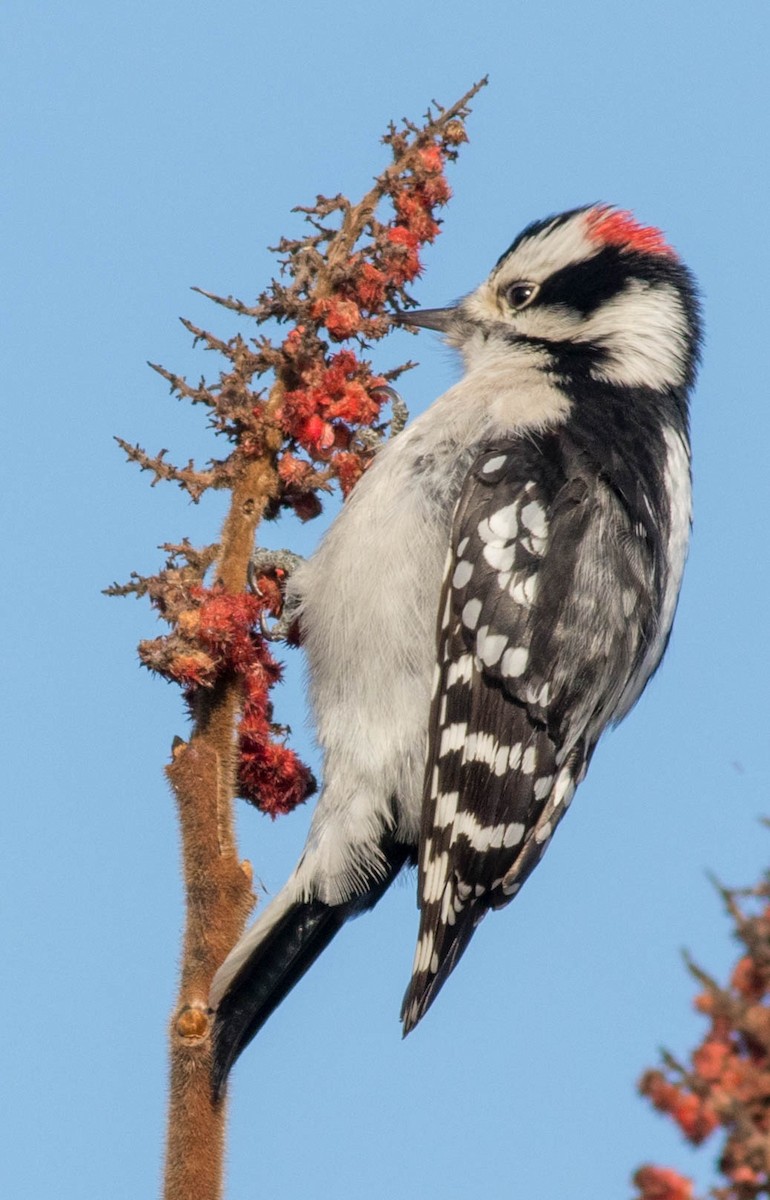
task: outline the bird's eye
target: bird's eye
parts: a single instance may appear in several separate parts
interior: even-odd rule
[[[526,282],[518,282],[509,286],[505,292],[505,297],[509,305],[515,310],[519,310],[527,306],[533,301],[537,294],[539,289],[537,284]]]

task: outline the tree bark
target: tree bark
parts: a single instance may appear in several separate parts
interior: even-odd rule
[[[223,1193],[226,1099],[213,1102],[211,1084],[211,1021],[207,1001],[212,976],[242,932],[254,902],[249,864],[238,861],[234,822],[237,770],[235,730],[242,699],[240,683],[233,677],[223,679],[196,700],[194,727],[189,741],[176,740],[167,773],[177,804],[181,833],[186,915],[179,994],[170,1025],[170,1096],[163,1200],[220,1200]],[[275,493],[278,479],[269,461],[262,459],[249,463],[234,488],[232,503],[224,525],[216,571],[217,581],[230,593],[243,592],[247,583],[247,570],[257,527],[269,500]]]

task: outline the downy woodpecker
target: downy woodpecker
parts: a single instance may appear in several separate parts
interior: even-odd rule
[[[465,375],[379,453],[313,556],[287,582],[287,601],[297,606],[323,763],[323,788],[302,856],[287,883],[229,955],[215,977],[210,1001],[215,1017],[215,1088],[220,1091],[234,1060],[347,919],[373,906],[406,863],[418,863],[419,939],[401,1015],[405,1034],[423,1017],[488,910],[506,906],[540,860],[586,769],[600,735],[632,708],[664,654],[675,612],[690,531],[691,499],[688,405],[701,340],[694,279],[659,232],[608,206],[593,206],[533,223],[520,234],[479,288],[453,307],[404,313],[404,324],[439,330],[464,359]]]

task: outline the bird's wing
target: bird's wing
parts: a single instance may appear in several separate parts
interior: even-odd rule
[[[434,697],[431,711],[419,856],[420,931],[413,973],[402,1011],[405,1034],[420,1019],[453,968],[487,909],[508,903],[540,859],[583,774],[596,741],[640,659],[655,619],[649,603],[651,556],[642,530],[635,529],[622,503],[595,468],[553,435],[504,441],[483,451],[470,470],[456,509],[440,605]]]

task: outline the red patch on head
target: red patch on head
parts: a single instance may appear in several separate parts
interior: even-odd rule
[[[589,237],[606,245],[615,245],[627,250],[661,255],[676,258],[676,253],[667,243],[661,231],[654,227],[640,225],[629,211],[616,210],[608,206],[593,208],[587,215],[587,229]]]

